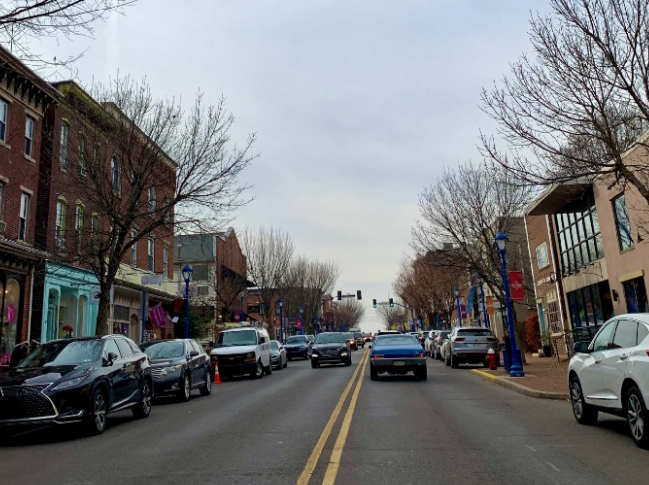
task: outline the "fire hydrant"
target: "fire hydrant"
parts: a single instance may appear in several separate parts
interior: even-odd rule
[[[487,363],[490,370],[496,370],[497,368],[496,354],[494,350],[493,349],[489,349],[487,353],[486,360]]]

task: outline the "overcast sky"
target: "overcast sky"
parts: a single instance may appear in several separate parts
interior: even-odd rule
[[[61,58],[88,49],[77,64],[79,82],[106,81],[118,72],[146,78],[157,96],[180,95],[189,102],[199,88],[213,104],[223,93],[236,120],[232,138],[243,143],[248,133],[257,132],[259,158],[245,174],[245,182],[252,183],[255,200],[235,215],[233,225],[237,230],[249,225],[279,227],[290,233],[299,255],[337,262],[343,272],[336,287],[346,293],[362,290],[366,309],[363,330],[377,330],[380,324],[370,299],[387,300],[401,260],[410,253],[410,230],[418,218],[417,199],[424,186],[432,184],[443,168],[465,160],[479,158],[476,143],[480,129],[493,134],[494,126],[479,108],[480,90],[506,74],[509,64],[529,48],[528,31],[530,10],[548,9],[543,0],[184,0],[143,0],[97,27],[95,39],[47,41],[33,47],[40,54]]]

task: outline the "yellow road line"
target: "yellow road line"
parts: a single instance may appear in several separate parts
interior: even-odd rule
[[[342,455],[352,420],[357,400],[363,380],[363,371],[359,377],[347,411],[343,420],[340,431],[335,443],[329,463],[322,484],[325,485],[334,485],[335,483]],[[364,369],[368,359],[365,359],[358,365]]]
[[[333,427],[339,416],[343,405],[347,397],[358,374],[364,366],[364,363],[369,352],[366,352],[348,383],[341,396],[309,458],[302,473],[297,480],[296,485],[307,485],[319,460],[323,449],[329,437]]]

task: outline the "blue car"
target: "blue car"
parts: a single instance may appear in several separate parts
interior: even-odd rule
[[[415,376],[418,380],[427,380],[427,376],[426,357],[421,345],[416,337],[406,334],[387,334],[383,335],[379,335],[374,339],[370,356],[370,378],[377,381],[379,374],[386,373],[392,375],[404,375],[409,372],[413,372]]]

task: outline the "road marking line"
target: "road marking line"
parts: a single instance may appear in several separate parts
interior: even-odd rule
[[[489,380],[496,380],[498,377],[494,375],[484,371],[476,369],[470,369],[469,373],[470,372],[478,375]]]
[[[358,380],[347,411],[344,417],[339,434],[336,440],[331,456],[322,484],[325,485],[334,485],[335,483],[342,455],[354,413],[357,400],[363,380],[363,373],[362,371]],[[364,359],[359,365],[364,369],[368,359]]]
[[[326,425],[307,462],[303,471],[297,480],[296,485],[307,485],[316,467],[324,447],[328,439],[333,427],[339,416],[343,405],[347,397],[360,370],[364,367],[363,362],[370,352],[366,352],[343,392]]]
[[[536,452],[536,450],[531,446],[527,445],[527,446],[531,451]]]
[[[548,461],[547,462],[555,471],[560,472],[560,470],[554,465]]]

